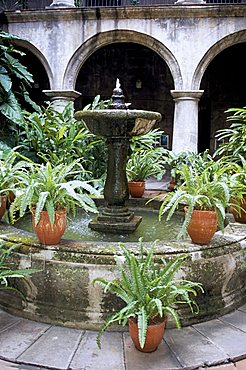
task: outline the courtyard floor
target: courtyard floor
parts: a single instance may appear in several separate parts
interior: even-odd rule
[[[193,325],[179,329],[166,329],[163,340],[158,349],[150,354],[145,354],[136,350],[127,332],[106,332],[102,337],[102,350],[98,349],[96,343],[97,332],[91,331],[66,328],[33,321],[14,316],[0,310],[0,370],[20,369],[33,370],[55,369],[63,370],[182,370],[208,369],[213,370],[246,370],[246,304],[231,313],[210,321]]]

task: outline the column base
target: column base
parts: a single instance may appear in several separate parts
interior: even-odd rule
[[[131,212],[125,207],[107,207],[101,214],[94,219],[90,221],[88,226],[93,230],[101,232],[119,234],[128,234],[134,232],[142,220],[142,216],[135,216],[133,212]]]

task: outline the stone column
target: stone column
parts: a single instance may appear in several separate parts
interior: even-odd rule
[[[43,90],[44,93],[49,97],[51,101],[53,106],[56,110],[61,112],[69,102],[72,102],[82,94],[74,90]]]
[[[75,7],[74,2],[74,0],[53,0],[52,4],[48,7],[57,8],[70,8]]]
[[[174,99],[175,103],[174,121],[173,128],[173,141],[172,150],[177,153],[183,151],[188,151],[197,152],[198,146],[198,102],[204,91],[202,90],[191,90],[187,91],[183,90],[171,90],[171,93]]]

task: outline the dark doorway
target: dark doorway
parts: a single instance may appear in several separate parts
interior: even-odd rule
[[[48,78],[46,71],[44,67],[38,58],[32,53],[28,50],[24,48],[17,46],[18,47],[16,48],[26,54],[24,55],[19,57],[20,61],[27,69],[33,76],[34,83],[33,84],[31,89],[29,89],[29,93],[32,100],[36,102],[37,104],[42,105],[44,102],[49,100],[47,96],[41,91],[44,90],[49,90],[50,86]]]
[[[173,78],[167,65],[163,59],[150,49],[141,45],[134,43],[115,43],[104,47],[93,53],[83,65],[78,75],[76,86],[76,90],[82,93],[81,97],[75,101],[75,109],[80,109],[89,103],[91,103],[96,95],[101,95],[101,98],[106,99],[110,98],[117,78],[119,78],[123,91],[126,97],[126,102],[131,102],[131,108],[157,111],[161,113],[163,117],[162,121],[157,125],[168,134],[172,138],[172,132],[174,103],[169,90],[174,88]]]
[[[245,96],[246,77],[245,70],[245,60],[243,56],[246,52],[246,43],[241,43],[227,48],[214,58],[206,70],[201,83],[201,88],[204,92],[199,105],[199,139],[198,144],[199,152],[209,148],[212,154],[217,146],[217,143],[215,137],[217,130],[229,126],[226,122],[226,116],[225,112],[228,108],[235,107],[242,107],[246,105]]]

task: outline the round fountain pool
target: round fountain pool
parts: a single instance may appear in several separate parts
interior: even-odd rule
[[[111,234],[112,240],[105,240],[103,235],[97,233],[95,238],[83,240],[81,235],[77,236],[77,240],[62,239],[60,245],[48,246],[39,245],[37,237],[32,233],[4,223],[0,223],[0,239],[9,245],[16,245],[16,250],[13,257],[13,261],[19,268],[38,268],[42,271],[22,280],[16,281],[16,285],[27,296],[26,304],[20,296],[6,291],[0,291],[0,306],[9,312],[34,320],[73,327],[89,329],[98,329],[102,323],[104,318],[121,304],[115,297],[104,293],[100,286],[93,286],[92,282],[95,277],[101,276],[109,279],[115,277],[115,254],[119,254],[118,241],[124,241],[130,249],[137,252],[139,235],[132,234],[136,239],[126,241],[126,236],[121,237]],[[175,234],[182,219],[178,217],[175,221],[174,233],[170,240],[165,240],[161,228],[171,229],[169,225],[159,224],[160,229],[155,234],[151,234],[151,227],[156,231],[157,215],[154,211],[149,211],[152,221],[148,219],[145,225],[145,211],[142,211],[143,221],[142,226],[146,234],[144,238],[144,244],[148,248],[155,239],[159,239],[155,248],[155,256],[157,260],[161,258],[169,259],[179,254],[187,253],[187,262],[181,274],[184,278],[200,282],[204,285],[205,294],[198,296],[199,314],[193,314],[186,310],[180,311],[183,326],[189,324],[210,319],[227,313],[245,303],[246,291],[246,278],[245,255],[243,251],[246,246],[246,225],[235,223],[229,223],[225,229],[224,234],[217,232],[209,245],[202,246],[193,244],[189,240],[175,241]],[[67,233],[67,239],[72,237]]]
[[[167,221],[164,218],[160,223],[158,220],[158,210],[147,210],[143,209],[138,211],[134,210],[134,214],[137,216],[142,216],[142,221],[134,233],[126,234],[116,234],[100,232],[90,229],[88,225],[92,218],[96,216],[92,214],[87,214],[79,209],[75,217],[68,216],[67,227],[63,239],[86,242],[87,241],[114,242],[137,242],[141,236],[145,242],[150,242],[156,239],[165,240],[175,240],[178,234],[178,232],[183,220],[183,213],[177,213],[171,220]],[[15,227],[22,230],[32,232],[31,216],[28,215],[16,222]]]

